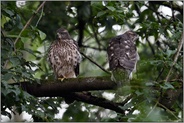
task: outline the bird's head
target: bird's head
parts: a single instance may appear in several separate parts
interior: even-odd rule
[[[56,32],[56,38],[59,39],[66,39],[70,38],[70,36],[67,30],[63,28],[59,28]]]
[[[134,31],[130,30],[124,33],[125,34],[133,41],[136,41],[138,38],[139,37],[138,34],[137,35]]]

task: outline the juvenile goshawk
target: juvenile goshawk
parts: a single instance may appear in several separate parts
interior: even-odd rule
[[[52,43],[49,49],[48,54],[48,59],[50,63],[56,77],[57,78],[76,78],[79,72],[79,64],[81,60],[81,55],[78,47],[77,42],[72,39],[69,34],[68,31],[62,28],[59,28],[56,33],[57,35],[56,40],[52,42]]]
[[[136,47],[135,42],[138,38],[138,35],[134,32],[131,30],[130,30],[121,35],[119,35],[111,39],[108,46],[107,50],[109,65],[111,71],[113,76],[116,81],[124,81],[121,79],[127,79],[127,77],[132,78],[132,72],[136,70],[136,64],[139,59],[139,56]]]
[[[54,72],[56,78],[59,79],[63,80],[65,78],[76,78],[76,77],[79,73],[79,65],[81,61],[81,55],[76,41],[73,40],[70,36],[67,30],[66,30],[62,28],[58,29],[56,33],[57,35],[56,40],[52,42],[48,52],[48,61],[49,61]],[[65,100],[66,103],[69,104],[73,102],[74,102],[74,100],[70,98],[71,93],[68,93],[68,94],[64,96]]]

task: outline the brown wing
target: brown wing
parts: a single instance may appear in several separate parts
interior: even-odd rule
[[[75,73],[77,77],[79,74],[80,69],[79,64],[80,66],[80,62],[77,62],[77,65],[75,67]],[[74,40],[73,41],[73,42],[79,52],[80,52],[79,49],[78,43]],[[81,61],[82,57],[81,59],[81,54],[80,56],[80,60],[78,61]]]
[[[109,62],[110,70],[113,70],[119,68],[128,70],[133,71],[135,65],[137,60],[135,59],[137,59],[137,55],[136,48],[134,44],[134,42],[133,42],[122,35],[115,37],[111,39],[107,50]]]
[[[77,45],[75,45],[74,41],[71,39],[69,39],[67,40],[63,42],[62,42],[61,46],[62,45],[59,51],[61,51],[58,54],[58,55],[60,59],[61,62],[62,60],[62,70],[59,71],[62,72],[63,70],[68,72],[65,73],[67,73],[66,76],[69,77],[76,77],[76,74],[79,74],[78,68],[79,66],[79,64],[81,60],[81,58]],[[75,71],[76,69],[76,73]]]
[[[75,68],[75,73],[77,77],[79,75],[80,67],[80,62],[79,62],[78,62]],[[78,43],[74,40],[73,41],[77,48],[80,53]],[[80,57],[80,61],[81,61],[81,55]]]

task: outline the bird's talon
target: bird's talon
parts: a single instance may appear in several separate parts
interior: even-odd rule
[[[66,78],[59,78],[57,79],[61,81],[61,82]]]

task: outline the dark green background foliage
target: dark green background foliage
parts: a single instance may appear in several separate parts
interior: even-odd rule
[[[36,14],[35,12],[42,2],[26,2],[26,6],[16,7],[16,2],[1,2],[1,90],[1,114],[11,117],[10,113],[4,109],[12,110],[12,106],[16,106],[19,112],[25,111],[33,115],[34,121],[126,121],[182,121],[183,97],[182,89],[183,57],[183,48],[179,53],[178,59],[172,70],[168,80],[165,81],[171,68],[178,49],[178,45],[181,40],[183,29],[183,10],[182,5],[177,4],[177,2],[143,2],[125,2],[121,1],[117,2],[113,1],[105,2],[64,2],[59,1],[55,2],[51,2],[47,1],[44,6]],[[12,86],[11,83],[19,83],[23,81],[37,82],[41,79],[54,79],[54,75],[46,61],[47,50],[50,44],[55,38],[55,31],[61,26],[66,28],[70,34],[78,43],[81,51],[103,67],[108,70],[108,64],[106,50],[110,38],[124,32],[129,29],[134,30],[140,37],[136,43],[140,57],[137,67],[137,72],[134,76],[134,78],[130,83],[123,86],[117,90],[105,91],[98,91],[92,92],[92,94],[103,98],[103,92],[116,95],[111,101],[118,102],[122,102],[130,94],[132,99],[120,108],[126,111],[125,115],[93,105],[76,101],[68,107],[62,119],[55,119],[53,116],[59,112],[58,107],[64,102],[62,97],[44,98],[37,98],[24,91],[17,85]],[[106,73],[88,60],[83,58],[80,67],[80,77],[93,76],[104,76],[108,74]],[[165,16],[162,12],[158,11],[161,6],[171,8],[172,16]],[[18,41],[15,42],[24,26],[34,14],[34,17],[26,29],[24,29]],[[112,25],[117,25],[121,26],[121,30],[114,29]],[[98,30],[103,28],[103,30]]]

